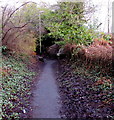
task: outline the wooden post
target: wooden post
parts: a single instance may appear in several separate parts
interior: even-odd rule
[[[42,47],[41,42],[41,20],[40,11],[39,13],[39,35],[40,47],[40,55],[41,53],[41,45]]]

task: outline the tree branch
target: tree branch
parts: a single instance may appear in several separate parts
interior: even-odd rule
[[[3,29],[4,28],[14,13],[18,10],[25,5],[29,3],[33,3],[37,4],[34,2],[28,1],[30,2],[27,2],[23,4],[14,10],[9,16],[6,20],[3,25]],[[4,12],[4,14],[5,14],[5,13]]]
[[[9,32],[10,31],[13,29],[20,29],[24,27],[30,23],[29,21],[28,23],[27,23],[22,26],[9,28],[3,36],[2,38],[2,42],[4,40],[6,36]]]

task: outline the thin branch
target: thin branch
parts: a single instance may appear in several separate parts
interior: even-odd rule
[[[11,39],[12,42],[18,38],[21,34],[24,34],[22,32],[25,30],[27,29],[22,30],[20,31],[21,30],[17,31],[20,33],[12,40]]]
[[[14,10],[9,16],[6,20],[4,24],[3,23],[3,28],[4,28],[14,13],[18,10],[25,5],[29,3],[33,3],[37,4],[34,2],[28,1],[30,2],[27,2],[23,4]]]
[[[3,34],[3,27],[4,29],[3,24],[4,24],[3,21],[4,23],[4,18],[5,12],[7,8],[8,5],[7,5],[3,8],[2,19],[2,36]]]
[[[10,31],[13,29],[22,28],[29,24],[31,22],[27,23],[22,26],[9,28],[4,35],[3,34],[2,40],[4,40],[6,36],[9,32]]]

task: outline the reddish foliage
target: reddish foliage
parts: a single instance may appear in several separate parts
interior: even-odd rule
[[[109,44],[110,43],[105,40],[101,38],[102,39],[94,39],[94,41],[92,45],[99,45],[108,46]]]
[[[31,55],[35,56],[36,54],[36,52],[32,52]]]
[[[104,77],[102,77],[102,78],[95,82],[94,86],[95,84],[95,86],[105,84],[103,83],[107,83],[112,84],[111,80]]]
[[[102,39],[101,40],[95,39],[93,43],[92,45],[91,43],[91,45],[87,47],[81,46],[76,47],[81,49],[80,50],[78,53],[78,56],[82,58],[85,58],[86,64],[92,65],[94,63],[98,63],[100,65],[105,65],[107,64],[111,65],[112,61],[112,51],[113,49],[111,45],[106,41]]]
[[[72,53],[74,49],[76,49],[77,46],[74,44],[68,44],[70,43],[66,44],[64,47],[64,50],[69,52]]]

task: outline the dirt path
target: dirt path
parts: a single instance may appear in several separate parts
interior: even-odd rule
[[[59,111],[61,106],[59,101],[60,97],[58,93],[58,91],[56,83],[56,77],[54,73],[55,67],[54,69],[53,64],[56,64],[56,61],[52,60],[46,60],[46,62],[44,63],[42,71],[35,86],[35,88],[33,92],[33,102],[32,100],[33,111],[32,118],[60,118]]]

